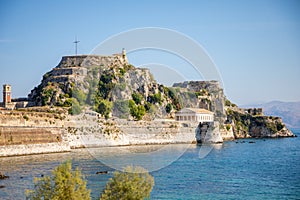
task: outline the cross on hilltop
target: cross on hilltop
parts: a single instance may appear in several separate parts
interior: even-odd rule
[[[77,45],[80,41],[77,40],[77,36],[76,35],[75,40],[73,43],[75,43],[75,54],[77,57]]]

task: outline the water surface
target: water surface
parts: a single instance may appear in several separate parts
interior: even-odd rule
[[[155,185],[151,194],[151,199],[300,199],[300,137],[295,138],[267,139],[256,139],[241,140],[226,142],[217,148],[214,148],[208,155],[201,159],[199,157],[199,153],[202,147],[195,145],[191,145],[186,148],[182,156],[177,159],[172,163],[161,169],[151,172],[155,179]],[[113,169],[101,163],[85,149],[78,149],[71,152],[65,153],[0,158],[0,171],[11,177],[8,179],[0,180],[0,185],[6,187],[0,189],[0,199],[24,199],[24,193],[25,189],[30,189],[33,185],[33,177],[38,177],[51,174],[51,170],[62,162],[71,159],[74,166],[80,167],[88,182],[88,188],[92,190],[92,199],[98,199],[108,179],[112,177]],[[129,152],[135,152],[129,159],[141,160],[141,156],[150,151],[156,152],[156,157],[151,157],[151,162],[159,162],[170,159],[171,153],[177,154],[176,149],[182,150],[182,145],[171,145],[172,152],[157,151],[162,147],[154,146],[136,147],[130,147],[130,151],[124,147],[119,147],[114,149],[124,153],[124,148]],[[117,162],[121,159],[118,153],[111,153],[110,160]],[[97,171],[109,171],[109,174],[96,174]]]

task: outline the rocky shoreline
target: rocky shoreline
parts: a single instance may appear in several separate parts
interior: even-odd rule
[[[91,116],[87,114],[82,114],[75,116],[69,116],[64,120],[52,118],[51,115],[37,117],[27,121],[28,127],[24,127],[21,122],[18,126],[9,126],[10,122],[6,116],[5,121],[2,120],[0,128],[1,135],[0,136],[0,157],[63,152],[67,152],[77,148],[102,147],[135,145],[164,144],[193,143],[201,142],[214,143],[221,143],[227,140],[250,138],[266,138],[289,137],[296,137],[293,133],[284,127],[279,131],[273,134],[249,135],[250,134],[240,135],[235,135],[233,125],[231,129],[224,131],[219,131],[220,127],[219,123],[215,122],[211,124],[199,124],[196,122],[180,122],[167,119],[147,121],[132,121],[118,118],[106,119],[95,116]],[[17,121],[24,116],[25,112],[17,113],[10,115],[10,120]],[[37,138],[35,127],[39,123],[38,131],[44,132]],[[52,138],[60,138],[56,141]],[[8,142],[3,144],[4,139]],[[27,129],[35,131],[30,132]],[[4,117],[0,115],[0,119]],[[45,119],[48,119],[46,123]],[[31,116],[27,113],[26,115]]]

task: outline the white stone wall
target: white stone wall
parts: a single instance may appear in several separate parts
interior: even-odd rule
[[[46,153],[63,152],[70,151],[70,147],[68,143],[48,143],[44,144],[37,144],[17,145],[10,145],[0,146],[0,157],[7,156],[25,155],[34,154]]]

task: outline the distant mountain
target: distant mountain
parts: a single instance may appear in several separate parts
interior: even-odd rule
[[[278,116],[282,118],[284,123],[290,128],[300,128],[300,101],[298,102],[287,102],[275,101],[271,101],[271,102],[259,104],[252,104],[240,106],[245,108],[248,107],[262,107],[264,111],[264,114],[267,115]]]

